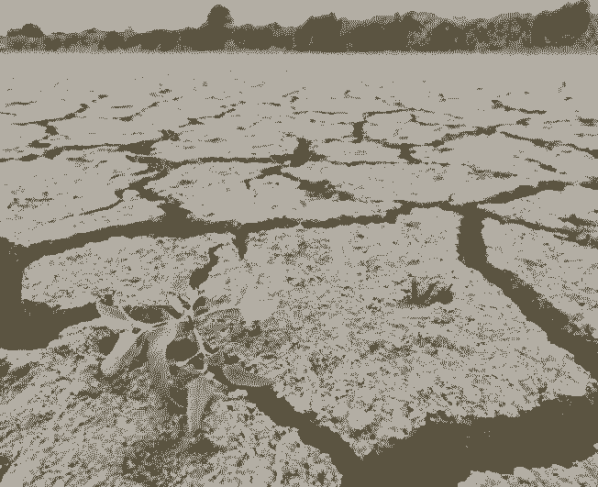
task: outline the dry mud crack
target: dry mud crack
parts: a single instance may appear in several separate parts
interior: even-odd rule
[[[19,324],[20,334],[6,332],[0,347],[0,476],[6,485],[74,485],[121,486],[158,485],[370,485],[514,485],[551,480],[582,485],[597,472],[598,336],[594,330],[596,225],[594,149],[564,138],[537,139],[533,127],[578,122],[590,133],[589,118],[552,115],[525,99],[486,97],[487,113],[461,113],[454,96],[445,87],[435,102],[422,98],[403,103],[390,94],[372,96],[367,84],[323,98],[304,89],[293,91],[292,107],[272,94],[273,102],[251,103],[247,90],[263,90],[264,82],[181,109],[179,89],[153,89],[130,106],[132,115],[112,117],[121,102],[106,94],[64,117],[30,116],[39,106],[8,101],[18,129],[28,130],[28,147],[6,147],[5,174],[23,162],[43,177],[7,178],[0,245],[3,266],[2,297],[6,320]],[[139,360],[113,381],[99,370],[118,339],[114,324],[97,314],[96,302],[117,295],[130,317],[150,324],[174,309],[167,297],[188,285],[199,293],[199,309],[240,309],[200,333],[209,349],[227,346],[227,359],[273,381],[273,387],[254,388],[236,385],[221,371],[209,369],[226,394],[206,406],[202,429],[191,449],[180,451],[188,416],[184,408],[153,408],[148,366]],[[92,119],[121,125],[126,131],[103,139],[96,133],[76,132]],[[181,361],[197,351],[188,335],[177,336],[168,352]],[[172,120],[168,128],[150,128],[162,109]],[[482,148],[502,161],[478,159],[471,147]],[[552,208],[541,203],[545,198],[563,201]]]

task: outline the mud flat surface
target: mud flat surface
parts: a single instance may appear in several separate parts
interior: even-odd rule
[[[598,483],[598,383],[596,314],[598,286],[597,201],[598,113],[584,57],[525,58],[520,77],[499,84],[496,74],[515,62],[499,56],[475,77],[460,77],[476,60],[458,57],[444,77],[436,76],[444,58],[401,56],[401,76],[390,75],[383,56],[364,57],[361,77],[350,76],[349,57],[283,56],[276,76],[260,72],[266,56],[230,55],[226,67],[211,56],[139,56],[135,69],[113,56],[39,56],[40,64],[78,59],[89,68],[32,80],[25,67],[7,79],[1,102],[0,170],[3,336],[0,346],[0,484],[31,486],[198,486],[225,485],[364,486],[593,485]],[[120,305],[138,330],[184,312],[172,297],[186,289],[197,297],[196,317],[207,312],[203,328],[176,334],[162,351],[170,363],[172,403],[155,403],[155,359],[147,349],[115,376],[104,371],[123,335],[122,322],[98,313],[102,306]],[[230,374],[207,367],[220,393],[207,402],[190,447],[188,429],[195,420],[173,365],[198,354],[200,340],[211,350],[226,350],[226,363],[269,384],[260,388],[237,384]],[[119,80],[101,78],[100,72],[119,69]],[[203,66],[201,70],[185,71],[181,59]]]

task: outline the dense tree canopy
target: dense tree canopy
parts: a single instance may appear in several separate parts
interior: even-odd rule
[[[36,25],[30,23],[25,25],[20,29],[12,29],[8,31],[7,36],[11,37],[12,36],[39,37],[43,37],[44,35],[41,29]]]
[[[370,52],[415,50],[419,51],[492,50],[570,46],[598,46],[598,16],[590,14],[588,0],[579,0],[572,4],[568,3],[555,11],[545,11],[537,15],[505,14],[489,19],[461,20],[457,21],[440,18],[432,14],[407,13],[403,15],[396,13],[392,16],[376,17],[366,21],[351,21],[344,18],[338,19],[334,13],[309,18],[298,27],[283,27],[276,23],[258,26],[247,24],[236,27],[229,9],[219,4],[212,8],[203,24],[174,31],[159,29],[144,33],[89,30],[79,33],[66,34],[58,33],[46,36],[36,24],[26,24],[21,28],[8,30],[8,49],[27,49],[33,45],[50,50],[68,49],[73,46],[79,49],[87,47],[110,51],[134,48],[149,50],[171,51],[176,49],[202,51],[220,50],[233,47],[241,49],[262,50],[278,48],[308,52]]]
[[[568,3],[555,11],[549,12],[543,12],[536,17],[534,21],[531,33],[532,43],[535,46],[542,47],[547,45],[560,46],[570,46],[587,30],[590,22],[591,15],[589,11],[589,4],[585,1],[579,1],[573,4]]]
[[[462,29],[448,21],[444,21],[431,30],[429,41],[427,45],[428,49],[434,51],[444,51],[462,49],[466,49],[466,36]]]
[[[341,40],[342,21],[336,18],[334,13],[317,17],[310,17],[302,26],[298,28],[295,34],[295,49],[302,51],[337,52],[345,51]]]
[[[207,21],[206,22],[208,26],[218,28],[223,28],[232,25],[234,22],[229,10],[225,7],[221,5],[217,5],[212,8],[207,17]]]

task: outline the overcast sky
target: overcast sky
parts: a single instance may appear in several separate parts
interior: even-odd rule
[[[158,28],[177,29],[189,26],[199,26],[204,22],[209,11],[218,2],[230,9],[236,25],[247,23],[262,24],[277,22],[284,26],[298,26],[311,15],[320,15],[333,12],[339,17],[346,17],[352,20],[360,20],[370,18],[375,15],[386,15],[410,11],[429,12],[445,17],[462,16],[469,18],[490,17],[502,13],[515,12],[536,14],[543,10],[553,10],[564,4],[567,0],[405,0],[398,1],[378,0],[239,0],[107,0],[2,0],[2,11],[0,17],[0,35],[4,35],[9,28],[21,27],[25,23],[36,23],[44,33],[59,32],[78,32],[94,27],[103,30],[123,30],[130,26],[138,33]],[[597,12],[598,0],[591,0],[592,12]]]

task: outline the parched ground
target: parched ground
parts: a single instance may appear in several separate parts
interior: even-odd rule
[[[595,191],[591,189],[592,183],[585,186],[579,185],[568,186],[560,191],[554,190],[548,190],[526,198],[521,198],[507,204],[487,204],[479,206],[491,214],[499,217],[500,221],[518,223],[540,231],[551,232],[555,235],[563,238],[572,237],[575,241],[589,243],[593,245],[596,240],[596,227],[598,223],[598,204]]]
[[[598,333],[595,326],[596,308],[598,304],[596,297],[596,285],[598,261],[595,248],[581,248],[575,243],[564,240],[549,232],[529,229],[517,224],[503,224],[489,219],[484,222],[483,236],[487,242],[489,262],[497,268],[510,270],[525,282],[529,284],[555,307],[568,315],[571,323],[579,332],[583,332],[598,339]]]
[[[452,417],[514,415],[537,404],[540,395],[584,395],[589,376],[557,347],[548,343],[543,332],[526,321],[497,288],[488,285],[480,275],[458,262],[455,248],[457,217],[444,214],[441,210],[414,210],[410,216],[399,217],[394,225],[339,227],[333,230],[286,230],[260,233],[250,241],[246,258],[263,277],[263,294],[273,295],[280,300],[277,313],[294,324],[304,346],[302,350],[287,356],[278,367],[284,379],[275,386],[297,410],[317,412],[319,421],[336,431],[362,456],[391,438],[403,438],[422,425],[426,414],[441,411]],[[437,285],[428,302],[418,303],[412,292],[413,279],[422,295],[432,285]]]
[[[165,56],[143,76],[123,66],[118,78],[101,84],[92,76],[103,60],[71,79],[47,79],[39,94],[15,80],[0,99],[0,235],[20,280],[22,302],[77,313],[113,293],[136,319],[149,319],[157,309],[173,309],[167,295],[192,283],[208,306],[241,311],[218,333],[201,332],[211,348],[226,345],[234,350],[239,364],[274,383],[257,393],[225,384],[225,395],[211,402],[192,447],[183,449],[187,416],[184,408],[154,408],[147,365],[141,361],[109,380],[99,369],[117,339],[115,321],[88,315],[45,347],[32,351],[0,350],[0,479],[3,486],[356,486],[358,465],[370,473],[393,472],[392,457],[383,455],[403,444],[416,445],[437,422],[472,428],[510,419],[524,425],[555,405],[594,404],[597,369],[592,365],[598,337],[592,320],[598,287],[592,272],[597,265],[595,196],[598,133],[590,87],[581,77],[529,86],[402,71],[399,80],[376,76],[364,68],[362,81],[342,70],[322,77],[316,69],[265,80],[252,63],[251,75],[203,71],[172,77],[174,58]],[[494,471],[465,458],[460,473],[446,476],[445,486],[596,485],[598,455],[586,454],[551,465],[515,459]],[[559,311],[566,340],[529,309],[548,309]],[[376,458],[392,458],[377,471]]]
[[[226,400],[212,404],[205,418],[201,441],[185,452],[177,451],[185,425],[185,414],[168,415],[165,410],[150,410],[147,370],[142,369],[123,377],[119,383],[111,383],[103,377],[98,367],[104,357],[100,349],[110,330],[98,319],[69,328],[32,360],[22,360],[17,366],[0,354],[0,364],[7,370],[0,395],[1,432],[0,459],[11,459],[11,466],[4,474],[2,484],[28,486],[59,485],[136,487],[142,485],[166,486],[219,485],[274,485],[277,479],[287,479],[287,485],[339,486],[341,477],[326,455],[302,442],[294,429],[277,426],[239,393],[230,393]]]
[[[276,380],[274,389],[299,412],[316,412],[318,422],[340,435],[360,457],[377,447],[383,447],[392,438],[404,438],[423,425],[427,414],[442,412],[453,418],[514,416],[558,395],[582,396],[593,379],[561,349],[547,341],[544,331],[527,321],[498,288],[488,284],[480,274],[460,264],[456,250],[458,216],[437,209],[415,210],[408,216],[399,216],[394,224],[340,226],[333,229],[293,229],[265,231],[250,235],[244,262],[239,261],[230,242],[216,251],[219,261],[202,287],[209,298],[216,300],[222,290],[231,304],[248,307],[247,323],[259,319],[282,331],[291,326],[298,347],[280,358],[253,361],[261,373]],[[113,289],[122,292],[125,304],[167,305],[165,294],[160,299],[157,290],[172,289],[177,277],[207,261],[208,247],[231,239],[229,235],[198,237],[184,241],[114,239],[39,261],[25,271],[23,298],[66,308],[80,306]],[[58,266],[68,278],[60,284],[50,277],[49,269]]]

